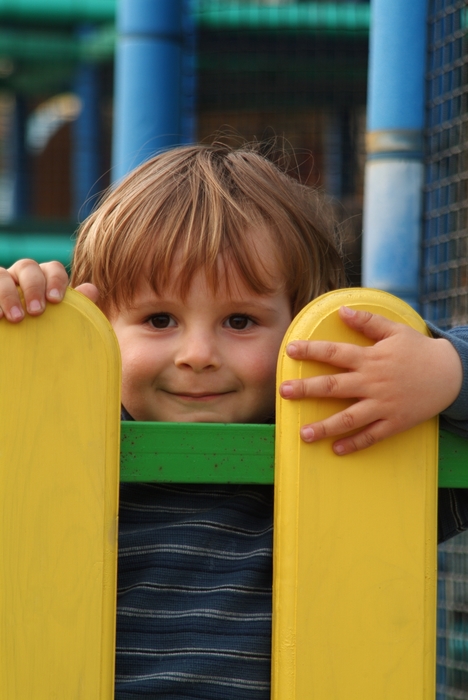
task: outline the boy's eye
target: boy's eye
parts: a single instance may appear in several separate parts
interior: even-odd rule
[[[164,329],[175,325],[175,321],[170,315],[165,313],[156,314],[149,317],[148,322],[153,328],[158,329]]]
[[[253,323],[252,319],[247,316],[243,315],[232,315],[227,319],[226,324],[228,327],[234,330],[244,330],[251,327]]]

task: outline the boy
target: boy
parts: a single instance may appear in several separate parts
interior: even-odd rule
[[[317,194],[287,177],[255,152],[217,145],[186,147],[167,152],[140,166],[112,191],[81,228],[74,255],[72,285],[97,302],[114,327],[123,357],[123,419],[201,422],[274,422],[276,356],[283,336],[293,316],[313,297],[345,284],[341,260],[333,242],[333,225]],[[262,486],[194,486],[122,484],[120,513],[116,699],[134,698],[268,698],[270,653],[272,488]],[[284,398],[329,394],[361,398],[347,411],[320,424],[301,428],[305,440],[363,427],[358,435],[337,441],[334,448],[341,455],[410,426],[448,408],[463,430],[467,413],[461,361],[468,355],[464,331],[453,337],[459,353],[446,338],[429,339],[380,317],[343,310],[342,319],[377,340],[374,348],[296,341],[289,350],[291,356],[325,360],[351,370],[337,378],[284,383],[280,390]],[[15,285],[22,287],[28,314],[41,314],[47,301],[60,301],[67,283],[66,273],[56,262],[40,266],[30,261],[21,261],[0,274],[0,309],[9,321],[19,321],[24,315]],[[468,518],[449,507],[444,535],[461,528]],[[463,491],[459,496],[459,508],[463,508]]]

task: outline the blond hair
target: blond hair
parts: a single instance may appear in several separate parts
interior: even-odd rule
[[[176,261],[178,270],[177,290],[183,297],[187,292],[194,274],[200,269],[204,270],[209,284],[215,292],[219,283],[219,262],[228,258],[249,288],[257,294],[272,293],[271,280],[252,243],[252,236],[260,226],[271,239],[271,247],[284,281],[284,290],[289,296],[293,316],[311,300],[325,291],[344,286],[345,280],[342,262],[334,240],[334,223],[331,212],[317,192],[291,178],[249,146],[235,150],[221,144],[181,147],[165,152],[142,164],[106,195],[101,204],[81,226],[74,252],[72,286],[91,281],[101,292],[101,307],[105,312],[130,305],[144,274],[157,294],[174,281],[170,278]]]

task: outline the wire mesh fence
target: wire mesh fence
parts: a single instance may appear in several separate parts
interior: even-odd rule
[[[426,137],[427,149],[423,249],[422,300],[423,316],[445,327],[468,323],[468,224],[467,215],[468,193],[468,53],[467,49],[468,9],[464,0],[431,0],[428,22],[427,123]]]
[[[439,548],[437,647],[437,700],[468,700],[468,533],[464,533]]]
[[[428,24],[427,93],[426,116],[426,156],[422,258],[422,311],[425,318],[436,321],[442,328],[468,323],[468,43],[468,14],[465,0],[431,0],[429,4]],[[464,533],[439,548],[437,647],[437,700],[468,700],[468,534]]]

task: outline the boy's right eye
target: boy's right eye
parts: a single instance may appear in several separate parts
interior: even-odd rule
[[[156,314],[149,317],[147,321],[153,328],[158,329],[164,329],[175,325],[175,322],[171,315],[164,313]]]

